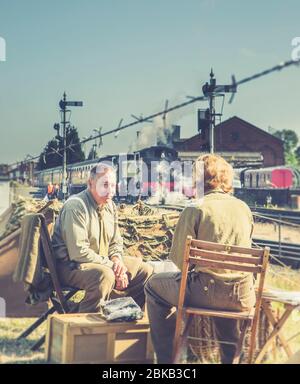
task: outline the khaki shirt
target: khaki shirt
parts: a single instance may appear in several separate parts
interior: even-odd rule
[[[220,191],[216,190],[205,193],[202,203],[197,205],[185,208],[181,214],[175,230],[170,254],[170,258],[177,266],[181,271],[183,262],[185,241],[188,235],[195,239],[238,246],[251,247],[251,239],[253,228],[253,219],[251,211],[247,204],[231,195]],[[223,269],[216,269],[202,268],[196,265],[196,271],[200,271],[208,273],[222,280],[235,280],[243,277],[248,273]]]
[[[116,207],[112,201],[106,204],[103,209],[103,217],[105,228],[105,236],[109,243],[108,250],[108,254],[103,254],[99,248],[100,243],[99,218],[97,212],[97,204],[88,189],[82,192],[69,198],[64,204],[56,221],[52,241],[54,252],[57,259],[66,260],[73,260],[80,263],[95,263],[106,264],[110,266],[114,263],[109,259],[113,256],[117,256],[122,259],[123,253],[123,241],[119,231]]]

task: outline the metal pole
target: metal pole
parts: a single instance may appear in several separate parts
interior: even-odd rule
[[[63,127],[63,161],[62,188],[63,198],[65,201],[65,199],[67,192],[67,186],[66,182],[67,172],[67,161],[66,142],[66,93],[64,93],[63,98],[64,105],[63,108],[63,117],[62,121]]]
[[[279,255],[277,256],[281,257],[282,250],[281,245],[281,216],[279,213],[279,221],[280,219],[279,224],[279,233],[278,231],[279,237]]]
[[[213,69],[211,69],[210,76],[210,84],[208,85],[209,109],[210,114],[209,119],[209,145],[210,153],[214,153],[214,137],[215,117],[215,94],[216,80],[214,77]]]
[[[214,153],[214,118],[215,120],[214,111],[214,105],[215,103],[214,96],[212,93],[209,98],[211,100],[209,100],[210,118],[210,130],[209,128],[210,136],[210,153]]]

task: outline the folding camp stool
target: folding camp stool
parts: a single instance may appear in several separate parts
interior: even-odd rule
[[[55,312],[62,313],[69,313],[70,309],[67,300],[71,299],[79,290],[78,288],[70,287],[64,287],[60,284],[56,270],[56,260],[54,254],[48,229],[45,217],[42,213],[37,213],[41,221],[40,232],[40,238],[41,256],[43,259],[43,264],[49,271],[53,286],[53,291],[49,299],[53,305],[42,315],[17,338],[17,340],[25,338],[29,335],[48,318],[49,315]],[[45,334],[31,347],[31,350],[37,350],[45,341]]]
[[[257,356],[256,355],[255,363],[260,363],[267,351],[278,336],[282,346],[288,357],[292,357],[293,353],[290,347],[283,334],[283,328],[285,324],[292,314],[294,310],[300,309],[300,292],[294,292],[275,290],[268,290],[263,292],[262,301],[261,305],[264,312],[266,316],[273,328],[271,333]],[[272,311],[271,304],[272,302],[276,302],[284,304],[284,311],[280,318],[276,319]]]

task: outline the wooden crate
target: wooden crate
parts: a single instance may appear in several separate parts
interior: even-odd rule
[[[149,321],[146,315],[142,320],[131,322],[107,322],[101,318],[99,314],[57,314],[49,317],[46,340],[46,361],[56,363],[120,363],[152,363],[154,354],[150,336]]]

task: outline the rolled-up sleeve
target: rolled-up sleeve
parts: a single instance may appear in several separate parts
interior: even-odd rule
[[[64,241],[68,250],[69,258],[74,261],[81,263],[92,263],[111,264],[111,261],[109,259],[99,255],[93,250],[90,247],[89,236],[88,238],[87,219],[84,210],[78,209],[78,207],[75,208],[70,204],[63,208],[61,215],[61,234]]]

